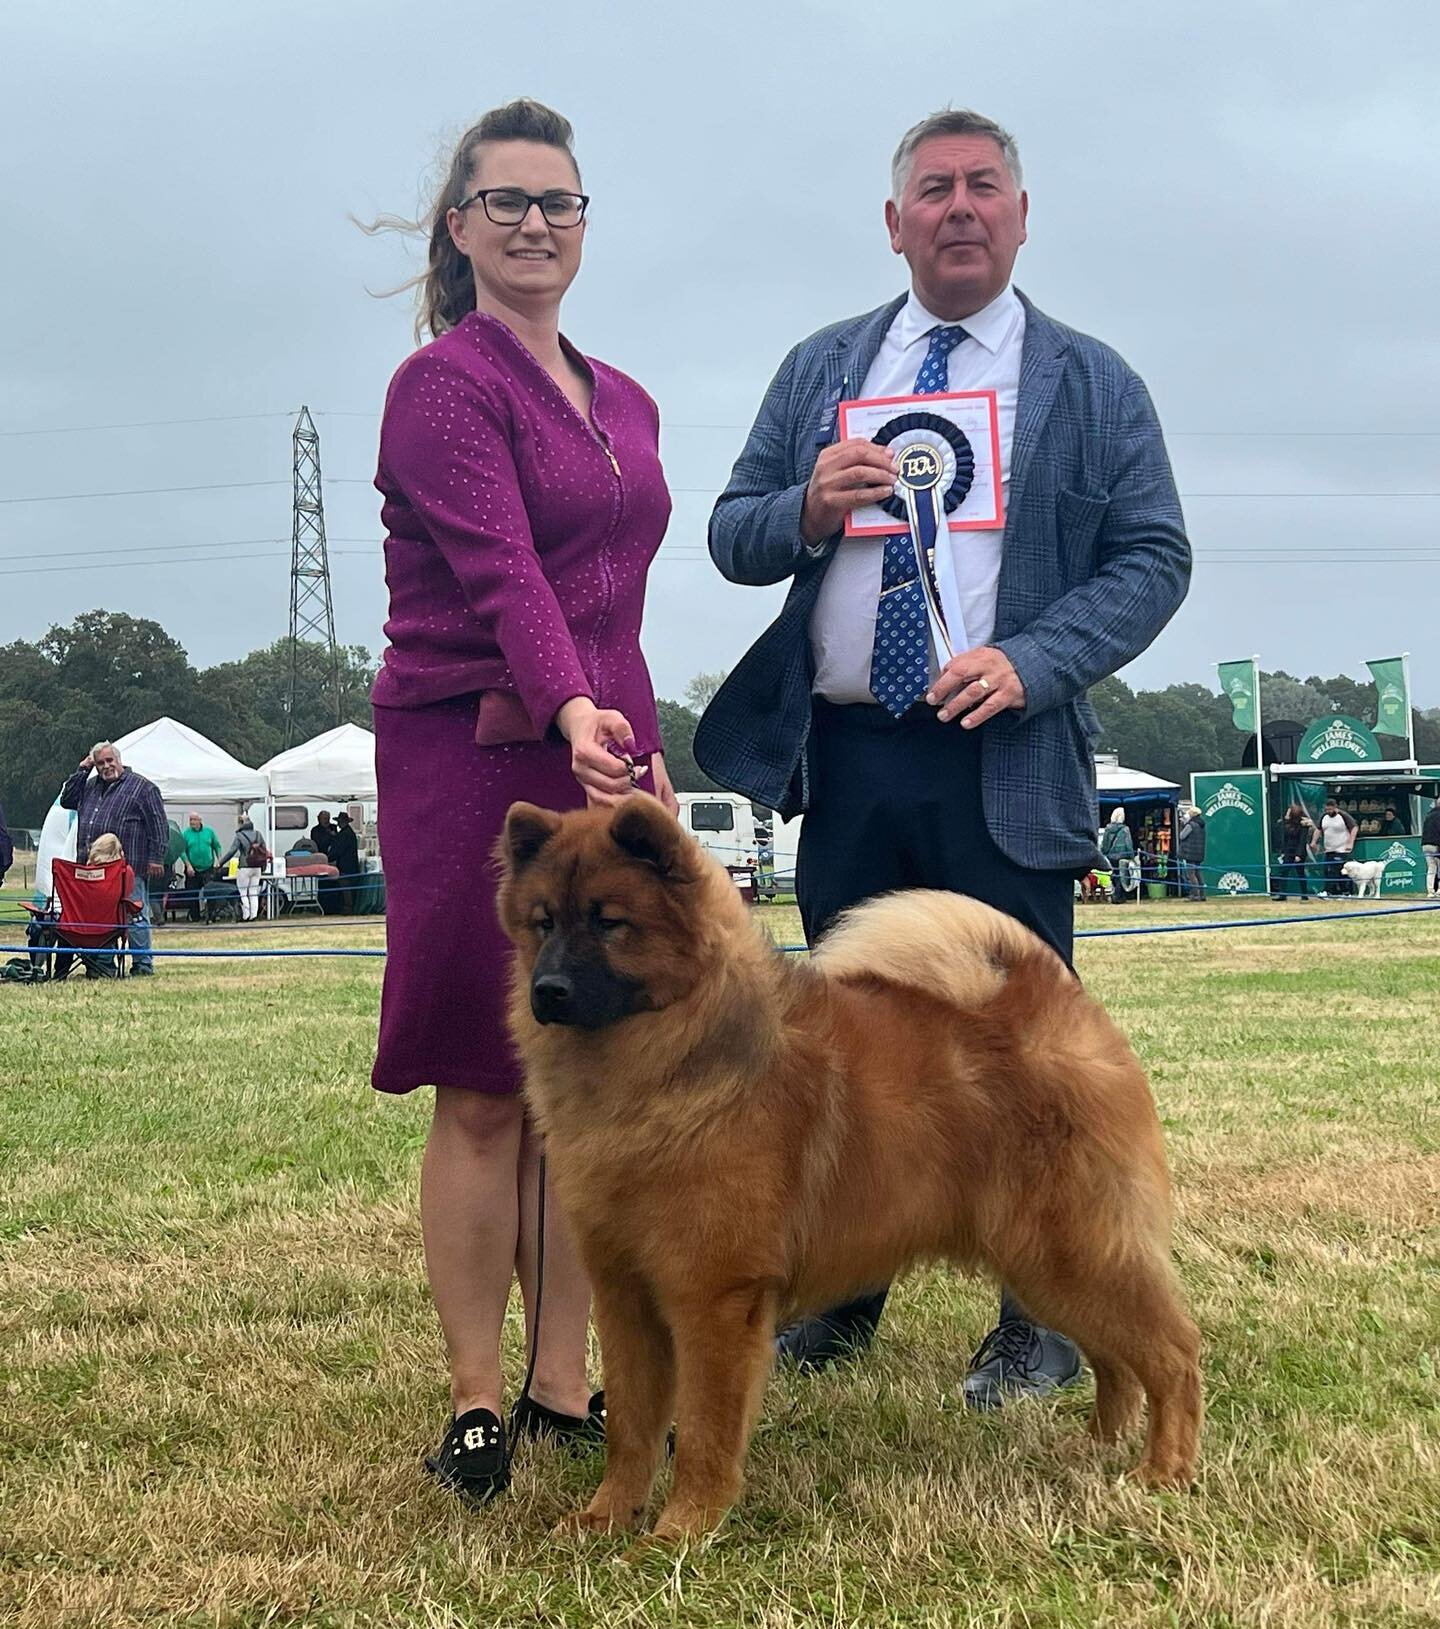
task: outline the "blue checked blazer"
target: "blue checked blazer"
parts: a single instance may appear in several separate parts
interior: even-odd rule
[[[1192,559],[1159,422],[1143,382],[1111,348],[1044,315],[1022,294],[1026,319],[993,645],[1005,652],[1026,689],[1026,709],[997,715],[981,726],[984,811],[993,841],[1017,864],[1036,869],[1080,869],[1095,861],[1098,820],[1092,747],[1099,728],[1086,688],[1124,666],[1150,644],[1184,600]],[[790,817],[810,804],[806,753],[811,717],[810,614],[838,538],[811,554],[801,539],[800,518],[806,486],[820,451],[837,437],[837,403],[857,395],[891,323],[905,301],[903,296],[875,311],[823,329],[791,350],[773,381],[710,522],[709,552],[728,580],[761,586],[793,578],[782,612],[732,671],[699,721],[695,759],[714,780]]]

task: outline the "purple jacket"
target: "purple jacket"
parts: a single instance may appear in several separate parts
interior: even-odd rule
[[[376,484],[381,493],[390,612],[385,630],[389,643],[371,697],[376,705],[409,709],[480,691],[481,740],[539,739],[564,701],[582,695],[626,713],[642,754],[661,747],[652,687],[639,642],[647,570],[664,534],[671,506],[658,455],[658,409],[636,382],[602,363],[585,358],[595,378],[591,427],[506,325],[473,311],[454,329],[417,351],[396,372],[386,400]]]

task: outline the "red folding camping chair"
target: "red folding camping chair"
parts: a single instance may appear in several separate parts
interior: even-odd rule
[[[95,865],[57,859],[52,862],[52,895],[47,907],[25,906],[43,929],[40,942],[47,941],[58,948],[45,958],[50,964],[49,978],[62,980],[69,975],[76,953],[82,957],[87,973],[93,976],[124,976],[129,926],[142,907],[130,898],[135,886],[134,871],[123,859]]]

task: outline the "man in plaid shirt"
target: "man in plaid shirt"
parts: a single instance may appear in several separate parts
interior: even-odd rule
[[[148,912],[147,878],[161,876],[169,837],[168,826],[159,789],[150,781],[123,766],[118,748],[108,741],[97,743],[64,785],[60,798],[61,807],[77,811],[77,855],[83,859],[98,836],[112,832],[119,840],[136,879],[131,899],[139,908],[129,932],[133,956],[132,973],[142,976],[154,973]]]

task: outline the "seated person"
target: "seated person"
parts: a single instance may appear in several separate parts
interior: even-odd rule
[[[136,888],[133,870],[126,861],[123,848],[116,834],[107,832],[99,835],[91,845],[84,864],[94,867],[106,866],[119,862],[123,863],[122,884],[122,898],[128,900]],[[85,975],[91,978],[111,978],[117,976],[119,970],[116,957],[108,952],[92,951],[80,951],[79,955]],[[60,980],[67,976],[71,968],[71,957],[63,952],[56,956],[55,977]]]

